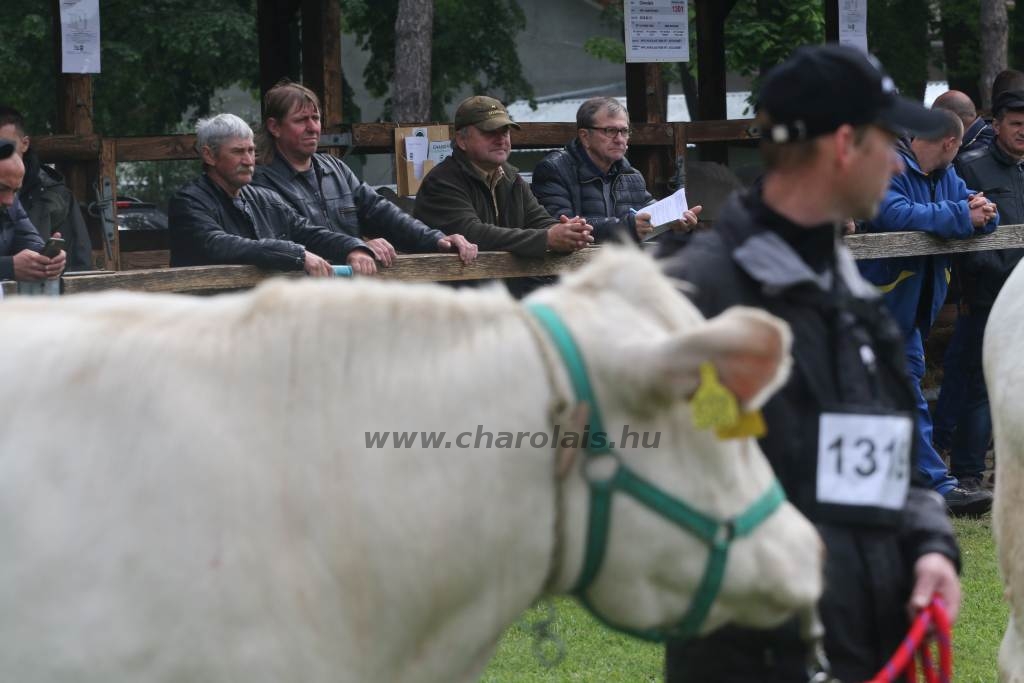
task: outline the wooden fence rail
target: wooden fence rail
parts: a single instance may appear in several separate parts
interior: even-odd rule
[[[568,271],[579,267],[595,256],[599,248],[589,248],[572,254],[560,255],[552,254],[536,259],[520,257],[504,252],[481,252],[475,262],[465,265],[454,254],[431,254],[399,255],[393,267],[379,271],[375,278],[413,282],[430,282],[549,275]],[[61,291],[66,294],[122,289],[155,292],[204,293],[250,288],[269,277],[283,275],[278,272],[261,270],[251,266],[228,265],[69,274],[62,278]],[[844,238],[856,259],[963,253],[973,251],[1024,247],[1024,225],[1007,225],[990,234],[962,240],[940,240],[918,232],[876,233],[852,235]],[[17,294],[16,282],[6,281],[1,284],[5,295]],[[284,273],[298,278],[302,273]]]

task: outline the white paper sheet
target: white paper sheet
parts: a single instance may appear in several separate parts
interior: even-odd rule
[[[60,9],[62,40],[62,73],[100,73],[100,33],[99,0],[60,0]]]
[[[429,143],[428,159],[434,162],[435,166],[439,164],[452,154],[451,142],[447,140],[434,140]]]
[[[866,26],[867,22],[867,0],[837,0],[839,4],[839,43],[845,45],[859,49],[865,52],[868,51]]]
[[[626,62],[689,62],[689,57],[687,0],[625,0],[623,7],[624,13],[626,56]]]
[[[685,192],[685,188],[681,188],[673,194],[653,204],[639,210],[640,213],[645,212],[652,214],[650,222],[652,226],[657,227],[682,219],[684,213],[688,208]]]
[[[416,178],[421,179],[423,175],[423,166],[428,154],[428,139],[424,136],[405,137],[405,151],[407,160],[413,162],[414,172]]]

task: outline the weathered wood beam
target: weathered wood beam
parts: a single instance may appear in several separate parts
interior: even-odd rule
[[[321,114],[324,131],[337,130],[342,124],[342,83],[340,33],[340,6],[338,0],[303,0],[301,12],[303,83],[320,95],[322,109]]]
[[[393,267],[380,270],[373,278],[411,282],[432,282],[546,275],[556,274],[577,268],[595,256],[600,248],[591,248],[570,254],[549,254],[542,258],[522,258],[506,252],[481,252],[474,263],[464,264],[455,254],[422,254],[398,256]],[[302,277],[303,273],[285,273],[261,270],[252,266],[206,266],[125,271],[111,273],[81,274],[63,278],[63,293],[68,294],[116,289],[125,289],[141,291],[195,293],[250,288],[267,278],[277,276]]]
[[[282,78],[292,76],[297,49],[294,43],[293,27],[299,6],[298,0],[257,0],[257,42],[259,53],[260,85],[261,96]]]
[[[838,6],[839,0],[823,0],[825,25],[825,42],[838,42],[839,38],[839,17]]]
[[[73,160],[97,161],[103,140],[112,140],[116,142],[117,161],[160,161],[197,159],[194,134],[186,134],[140,137],[105,138],[92,134],[88,135],[63,135],[33,136],[33,146],[45,162]],[[752,140],[747,130],[752,120],[733,120],[729,121],[705,121],[690,123],[634,123],[631,144],[642,146],[660,146],[673,147],[678,145],[674,131],[681,126],[685,129],[687,142]],[[512,144],[517,149],[561,146],[573,138],[576,132],[574,123],[521,123],[522,129],[512,133]],[[395,123],[359,123],[351,125],[353,151],[364,153],[385,153],[393,151]]]

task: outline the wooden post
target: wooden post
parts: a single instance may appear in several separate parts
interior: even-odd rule
[[[697,45],[698,57],[698,110],[696,120],[706,121],[723,120],[727,119],[726,98],[726,79],[724,25],[726,17],[734,3],[715,0],[696,0]],[[701,148],[701,159],[725,164],[728,160],[728,151],[725,145],[719,143],[711,144],[704,143]]]
[[[838,0],[824,0],[825,38],[826,42],[838,43],[839,38],[839,23]]]
[[[660,63],[626,63],[626,74],[627,109],[632,123],[664,123],[667,118],[667,90],[661,74]],[[646,179],[649,191],[658,198],[664,196],[667,192],[669,169],[673,168],[668,147],[655,148],[641,147],[632,149],[630,153],[630,161]]]
[[[292,29],[301,0],[257,0],[257,23],[261,96],[281,79],[287,77],[298,78],[299,74],[292,68],[298,57]]]
[[[116,202],[117,196],[116,164],[117,158],[117,147],[115,139],[106,139],[102,141],[99,163],[99,170],[97,182],[99,187],[103,189],[103,179],[107,178],[110,182],[110,193],[112,201]],[[99,241],[92,241],[95,255],[97,244],[103,256],[103,268],[109,270],[121,270],[121,258],[119,232],[115,227],[111,241],[112,258],[108,258],[104,244],[104,237],[102,233],[98,235]],[[111,206],[112,215],[117,216],[116,204]],[[105,230],[106,226],[100,218],[100,230]],[[90,239],[93,240],[92,231],[90,231]]]
[[[342,82],[340,36],[340,7],[337,0],[302,0],[302,57],[303,83],[319,94],[323,110],[321,114],[323,131],[337,131],[342,123]]]
[[[60,17],[60,0],[50,0],[57,87],[57,108],[56,133],[81,136],[94,134],[92,79],[91,74],[70,74],[62,72],[62,35]],[[88,160],[70,160],[60,164],[68,187],[82,206],[86,207],[96,199],[93,186],[104,172],[100,158],[93,157]],[[102,239],[103,222],[88,212],[83,212],[93,248],[94,262],[97,263],[97,253],[103,254],[98,263],[107,268],[113,268],[119,257],[115,240],[112,260],[107,258]],[[111,160],[109,172],[113,183],[115,168]]]

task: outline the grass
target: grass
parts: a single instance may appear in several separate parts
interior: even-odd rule
[[[571,599],[555,600],[557,615],[554,629],[566,644],[566,657],[557,667],[547,668],[538,661],[533,650],[533,632],[528,624],[543,620],[546,612],[541,608],[531,608],[520,621],[505,632],[496,655],[481,678],[484,683],[548,683],[589,682],[656,683],[662,681],[663,647],[611,632],[597,622]],[[954,633],[955,680],[959,683],[993,683],[996,678],[996,657],[1007,616],[991,533],[991,520],[987,516],[980,519],[956,520],[955,525],[963,557],[962,583],[963,595],[961,614]]]

